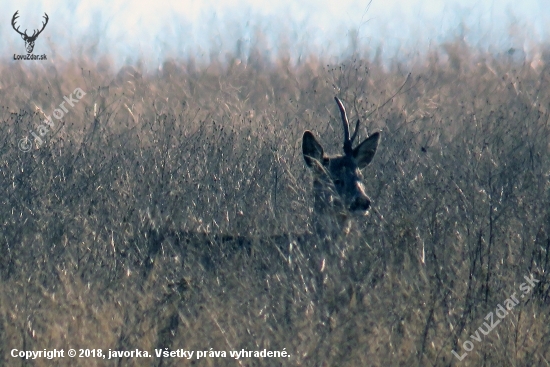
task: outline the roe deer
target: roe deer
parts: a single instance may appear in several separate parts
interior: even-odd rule
[[[291,252],[304,250],[306,254],[303,258],[309,258],[322,273],[325,268],[325,260],[335,249],[334,244],[343,234],[347,234],[352,218],[367,214],[371,204],[369,197],[365,194],[361,172],[372,160],[376,152],[380,136],[380,132],[375,132],[353,149],[353,142],[358,134],[359,120],[351,137],[350,136],[348,119],[342,102],[336,96],[335,99],[340,111],[344,130],[344,155],[330,156],[325,155],[324,150],[311,131],[305,131],[303,135],[302,150],[306,165],[313,171],[314,178],[313,183],[314,207],[312,222],[314,233],[307,232],[295,234],[289,233],[274,235],[264,238],[256,238],[245,235],[220,234],[190,231],[177,231],[177,235],[169,235],[170,231],[154,227],[143,235],[151,240],[146,263],[149,270],[164,242],[170,238],[174,239],[175,248],[184,247],[188,253],[193,249],[199,252],[208,251],[208,256],[200,255],[205,264],[214,264],[217,258],[226,256],[244,249],[251,253],[256,244],[263,249],[269,248],[272,244],[282,256],[290,262]],[[322,284],[321,279],[317,284]]]
[[[303,133],[302,150],[306,165],[313,171],[314,178],[313,182],[314,210],[312,220],[312,226],[319,237],[326,240],[335,239],[343,233],[348,233],[351,218],[367,214],[371,201],[364,191],[363,179],[360,170],[366,167],[372,160],[376,152],[380,136],[380,132],[375,132],[353,149],[353,143],[358,133],[360,120],[358,120],[352,136],[350,138],[349,124],[345,109],[341,101],[335,97],[341,115],[344,132],[343,155],[331,156],[325,155],[323,148],[310,130]]]

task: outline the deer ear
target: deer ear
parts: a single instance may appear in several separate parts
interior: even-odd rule
[[[380,136],[380,132],[376,132],[369,137],[353,150],[353,156],[357,163],[358,168],[362,169],[368,165],[372,160],[375,154],[377,149]]]
[[[303,135],[302,146],[303,155],[306,163],[309,167],[313,166],[315,161],[322,162],[324,155],[324,151],[320,143],[316,139],[311,131],[305,131]]]

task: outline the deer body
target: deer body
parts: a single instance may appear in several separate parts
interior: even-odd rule
[[[326,156],[322,147],[311,131],[304,131],[302,145],[303,156],[306,164],[313,172],[313,185],[314,209],[311,223],[315,233],[285,234],[277,235],[262,239],[238,235],[220,235],[197,232],[176,233],[171,235],[165,234],[171,232],[153,228],[147,236],[151,241],[147,263],[150,269],[166,238],[173,238],[176,243],[182,244],[190,252],[206,250],[208,260],[212,255],[213,249],[222,250],[214,258],[228,254],[223,252],[232,249],[241,249],[253,254],[255,245],[262,243],[267,248],[276,248],[278,253],[286,259],[292,259],[293,248],[302,248],[297,253],[309,253],[306,257],[313,262],[313,266],[319,270],[317,277],[317,287],[322,290],[326,258],[335,250],[334,242],[347,233],[352,219],[366,215],[371,205],[371,201],[364,191],[363,178],[361,172],[372,160],[376,152],[380,136],[378,132],[371,135],[353,149],[353,141],[357,135],[359,122],[352,137],[350,139],[347,117],[343,106],[339,99],[335,97],[342,116],[344,128],[344,155]]]

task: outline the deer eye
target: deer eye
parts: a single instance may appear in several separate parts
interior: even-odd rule
[[[333,181],[336,186],[342,186],[343,184],[343,180],[339,179],[336,179],[334,180]]]

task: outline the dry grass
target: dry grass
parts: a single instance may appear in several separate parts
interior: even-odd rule
[[[199,365],[204,366],[429,366],[546,366],[550,364],[550,244],[549,137],[550,95],[548,66],[537,70],[509,58],[476,53],[458,42],[444,45],[451,62],[438,62],[439,53],[411,68],[409,77],[398,64],[387,67],[360,58],[329,66],[313,58],[295,67],[282,59],[273,65],[260,59],[205,66],[168,61],[157,75],[145,75],[135,67],[111,72],[107,61],[96,65],[80,60],[57,66],[31,67],[23,62],[1,67],[0,184],[4,192],[1,199],[0,318],[0,358],[4,365],[52,365],[52,360],[25,361],[9,357],[13,348],[25,350],[84,348],[123,350],[166,348],[192,350],[283,350],[292,354],[288,359],[156,359],[60,359],[57,366]],[[366,169],[367,191],[381,216],[371,215],[343,242],[334,244],[336,254],[330,259],[323,290],[316,287],[315,251],[272,236],[303,231],[308,225],[310,178],[301,157],[300,140],[304,129],[314,130],[331,153],[340,151],[341,132],[333,95],[342,98],[352,118],[365,119],[369,131],[382,130],[383,136],[375,161]],[[517,289],[529,273],[541,282],[516,308],[459,363],[450,351],[463,354],[462,345],[483,324],[485,316]],[[17,148],[18,141],[37,129],[43,113],[50,114],[77,86],[87,93],[45,137],[45,145],[25,154]]]

